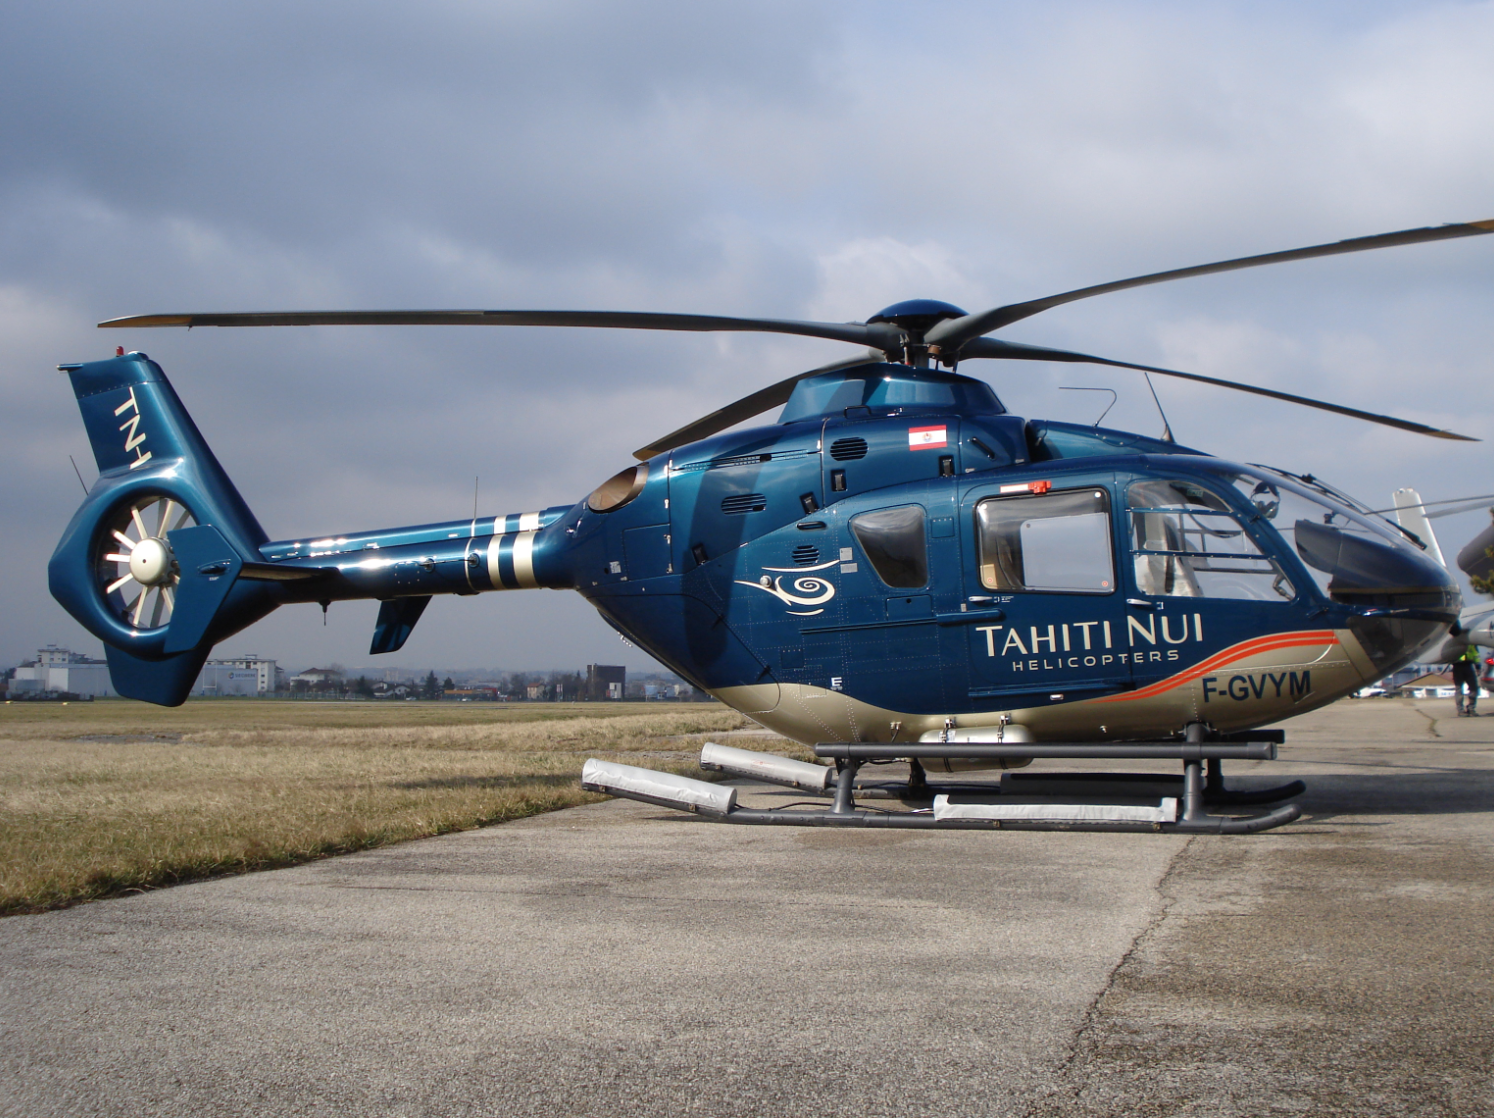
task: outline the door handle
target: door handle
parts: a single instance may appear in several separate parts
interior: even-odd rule
[[[1126,600],[1128,605],[1139,608],[1153,610],[1157,609],[1157,603],[1145,599],[1129,598]]]

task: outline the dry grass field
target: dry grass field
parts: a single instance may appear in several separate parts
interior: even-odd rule
[[[30,912],[208,876],[282,866],[377,845],[491,824],[601,799],[580,789],[578,778],[584,759],[594,756],[699,774],[694,760],[707,737],[752,724],[719,704],[565,704],[345,703],[207,700],[170,710],[122,700],[64,704],[14,703],[0,705],[0,915]]]

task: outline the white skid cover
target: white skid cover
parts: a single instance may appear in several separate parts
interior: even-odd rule
[[[1173,823],[1177,819],[1178,799],[1171,797],[1162,799],[1158,807],[1094,804],[950,804],[948,795],[940,795],[934,799],[934,816],[936,820],[967,819],[1055,823]]]
[[[702,749],[700,760],[701,768],[718,769],[768,782],[823,791],[828,787],[830,775],[834,770],[829,767],[713,743],[706,743]]]
[[[736,789],[667,773],[588,758],[584,765],[581,780],[583,786],[616,795],[671,806],[723,815],[735,808]]]

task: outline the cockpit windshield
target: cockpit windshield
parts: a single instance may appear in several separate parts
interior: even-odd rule
[[[788,423],[829,415],[841,416],[847,408],[867,408],[871,414],[882,415],[910,412],[1003,415],[1006,410],[986,383],[959,375],[890,364],[873,364],[807,378],[797,384],[778,422]]]
[[[1365,511],[1351,508],[1352,499],[1314,480],[1259,466],[1243,466],[1214,459],[1190,459],[1189,468],[1215,474],[1221,488],[1230,487],[1254,509],[1238,518],[1250,533],[1259,533],[1262,546],[1284,558],[1293,551],[1324,598],[1338,605],[1352,607],[1343,621],[1373,665],[1374,676],[1383,676],[1412,661],[1443,636],[1458,616],[1462,596],[1452,576],[1396,527]],[[1144,558],[1157,565],[1169,557],[1169,548]],[[1187,513],[1195,518],[1194,503],[1190,501]]]
[[[1216,461],[1195,464],[1224,475],[1255,509],[1257,520],[1267,523],[1293,548],[1323,593],[1335,602],[1366,607],[1423,609],[1456,613],[1459,594],[1448,573],[1394,525],[1350,507],[1350,499],[1309,478],[1300,478],[1265,467],[1246,467]]]

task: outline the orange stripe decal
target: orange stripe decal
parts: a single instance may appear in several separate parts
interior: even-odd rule
[[[1339,642],[1333,630],[1321,630],[1276,634],[1252,639],[1232,646],[1174,675],[1134,691],[1092,700],[1098,703],[1129,701],[1153,697],[1187,684],[1211,672],[1244,658],[1266,652],[1295,647],[1337,646]]]

